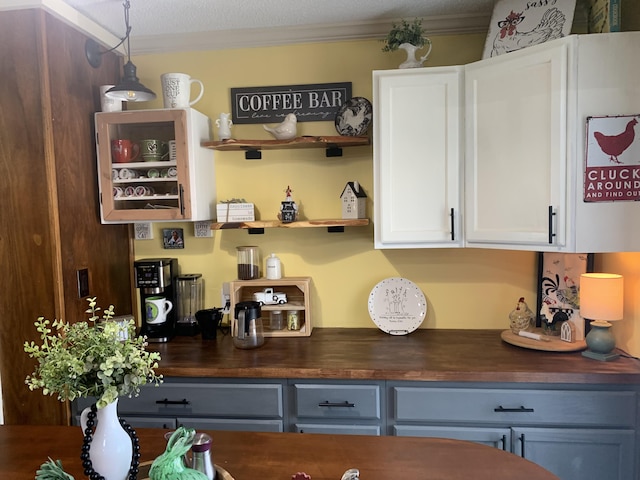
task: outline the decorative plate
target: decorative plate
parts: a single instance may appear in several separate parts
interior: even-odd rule
[[[338,133],[344,136],[357,136],[364,135],[369,127],[372,119],[372,105],[365,97],[352,97],[341,106],[335,118],[335,126]]]
[[[373,288],[369,296],[368,305],[369,314],[374,323],[384,332],[393,335],[404,335],[412,332],[420,326],[427,314],[427,304],[425,296],[416,284],[407,279],[398,277],[392,277],[381,281]]]

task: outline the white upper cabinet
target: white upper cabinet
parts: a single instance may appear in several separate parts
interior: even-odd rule
[[[463,246],[462,215],[462,150],[463,66],[373,71],[374,136],[374,214],[375,248],[403,248],[458,247]]]
[[[570,252],[640,251],[640,203],[631,201],[584,202],[584,180],[586,160],[586,122],[590,117],[640,114],[640,63],[633,60],[640,49],[640,32],[573,36],[467,65],[465,69],[466,156],[465,161],[465,221],[466,245],[471,247]],[[629,175],[638,175],[640,158],[627,158]],[[618,169],[626,166],[610,164]]]

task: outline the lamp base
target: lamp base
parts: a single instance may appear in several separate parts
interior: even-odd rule
[[[607,362],[617,360],[620,356],[619,354],[610,352],[611,353],[599,353],[588,350],[582,352],[582,356],[595,360]]]

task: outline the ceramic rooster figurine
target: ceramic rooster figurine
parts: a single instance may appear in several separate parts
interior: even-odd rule
[[[289,140],[295,138],[297,134],[297,118],[295,114],[289,113],[285,118],[283,122],[278,125],[274,127],[270,127],[266,125],[263,125],[264,129],[273,135],[276,139],[281,140]]]
[[[155,459],[149,471],[149,476],[150,480],[208,480],[208,477],[202,472],[186,467],[183,460],[184,456],[191,447],[196,433],[194,429],[187,429],[184,427],[179,427],[171,436],[167,444],[165,452]]]

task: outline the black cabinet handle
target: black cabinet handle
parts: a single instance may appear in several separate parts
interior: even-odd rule
[[[521,406],[517,408],[505,408],[501,406],[496,407],[498,408],[494,408],[494,412],[513,412],[517,413],[534,412],[534,408],[527,408],[523,406]]]
[[[506,435],[503,435],[501,439],[502,444],[502,448],[505,452],[507,450],[506,441]]]
[[[451,234],[451,241],[455,241],[455,231],[454,208],[451,208],[450,211]]]
[[[549,206],[548,209],[548,242],[549,244],[553,244],[553,239],[556,235],[553,231],[553,217],[555,216],[555,212],[553,212],[553,206]]]
[[[520,435],[521,447],[521,456],[524,458],[526,458],[525,453],[525,435],[524,433]]]
[[[320,407],[347,407],[352,408],[350,407],[355,407],[355,404],[347,401],[341,402],[334,402],[324,401],[326,402],[321,402],[317,405]]]
[[[185,213],[184,196],[184,189],[182,184],[180,184],[179,187],[179,194],[180,212],[183,217]]]
[[[177,400],[169,400],[166,398],[162,400],[158,400],[154,403],[158,404],[167,405],[189,405],[190,403],[187,399]]]

